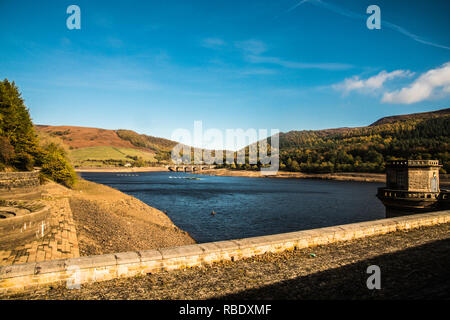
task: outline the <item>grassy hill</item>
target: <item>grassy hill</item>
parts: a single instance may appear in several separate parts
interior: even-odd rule
[[[68,126],[55,126],[37,125],[36,128],[39,134],[51,137],[58,140],[66,149],[73,163],[77,167],[93,167],[116,166],[122,166],[129,163],[135,166],[150,166],[167,162],[170,156],[170,151],[177,143],[170,140],[138,134],[129,130],[111,130],[95,128]]]
[[[113,166],[119,164],[125,165],[127,163],[133,163],[139,158],[146,162],[156,163],[155,154],[131,148],[122,148],[107,146],[100,146],[96,147],[90,147],[71,150],[69,154],[72,161],[76,166],[100,166],[109,164]]]

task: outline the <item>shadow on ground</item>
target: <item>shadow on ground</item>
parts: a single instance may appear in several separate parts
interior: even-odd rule
[[[265,300],[290,299],[450,299],[450,239],[446,239],[392,253],[379,256],[341,267],[285,281],[255,289],[250,289],[234,294],[222,296],[218,299],[234,300],[239,299],[261,299]],[[381,270],[381,290],[368,290],[366,284],[367,279],[370,275],[366,273],[369,265],[378,265]]]

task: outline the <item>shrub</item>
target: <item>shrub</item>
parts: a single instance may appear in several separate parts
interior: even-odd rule
[[[14,167],[15,167],[21,171],[29,171],[33,170],[34,163],[34,159],[31,155],[27,153],[21,152],[14,157],[12,162],[13,162]]]
[[[46,176],[52,180],[56,182],[64,185],[68,187],[73,187],[76,181],[76,174],[73,168],[67,159],[65,151],[54,143],[50,143],[49,145],[45,146],[42,168],[42,173]]]

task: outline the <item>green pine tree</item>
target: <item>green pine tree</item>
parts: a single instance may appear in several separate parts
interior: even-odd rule
[[[11,83],[6,79],[0,82],[0,136],[7,140],[14,150],[14,156],[9,161],[11,165],[21,170],[32,170],[35,161],[39,156],[39,149],[37,137],[30,116],[29,112],[25,105],[20,93],[14,82]]]

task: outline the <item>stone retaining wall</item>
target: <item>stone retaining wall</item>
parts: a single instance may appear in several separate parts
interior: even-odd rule
[[[50,212],[50,208],[40,203],[32,202],[10,201],[0,200],[0,207],[12,207],[29,209],[31,212],[20,216],[12,217],[5,219],[0,219],[0,249],[10,248],[21,245],[23,243],[29,242],[44,237],[50,230],[50,220],[51,216]]]
[[[0,190],[5,189],[28,188],[32,187],[36,187],[40,185],[39,178],[39,171],[35,171],[31,172],[0,172]]]
[[[0,294],[12,291],[31,290],[36,287],[60,283],[76,288],[80,284],[84,283],[108,280],[121,277],[128,277],[145,274],[198,266],[224,260],[235,260],[262,254],[268,252],[279,252],[292,249],[327,244],[339,241],[350,240],[402,230],[450,222],[450,210],[438,212],[407,216],[317,229],[258,237],[236,240],[215,242],[163,249],[102,255],[50,261],[0,267]]]

